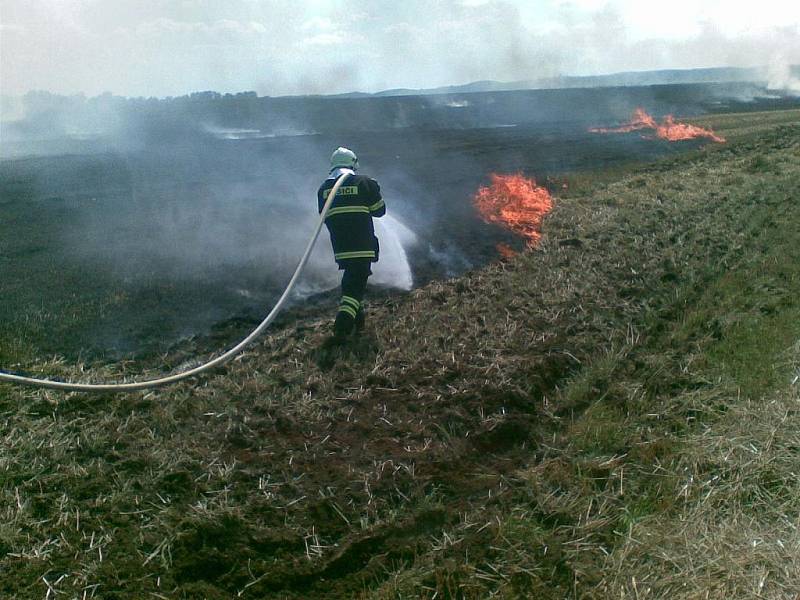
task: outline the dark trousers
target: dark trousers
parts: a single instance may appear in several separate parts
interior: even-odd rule
[[[371,259],[349,259],[340,262],[340,266],[344,271],[341,284],[342,292],[339,308],[334,325],[334,335],[339,336],[347,335],[352,331],[357,320],[363,320],[364,314],[364,307],[363,300],[368,278],[371,274]]]

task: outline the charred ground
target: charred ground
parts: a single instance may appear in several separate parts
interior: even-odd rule
[[[0,284],[0,328],[6,339],[19,338],[7,358],[18,364],[41,354],[106,359],[165,352],[177,341],[208,333],[214,325],[232,319],[255,320],[279,294],[299,258],[315,217],[314,194],[331,148],[345,142],[337,136],[320,135],[266,140],[195,140],[123,152],[19,159],[0,162],[0,266],[5,274]],[[677,143],[642,139],[640,135],[604,136],[588,133],[585,122],[559,122],[503,128],[480,128],[431,131],[413,129],[350,133],[345,141],[364,156],[365,171],[380,181],[391,212],[416,234],[418,242],[406,248],[415,285],[461,274],[495,260],[499,241],[520,250],[526,243],[500,226],[487,225],[478,215],[471,199],[492,173],[523,173],[559,194],[568,175],[683,153],[704,144],[703,140]],[[328,257],[327,271],[335,271]]]
[[[797,592],[796,532],[786,520],[796,513],[796,388],[788,386],[797,363],[800,269],[798,250],[800,135],[796,113],[720,117],[712,123],[731,143],[647,165],[574,177],[548,220],[540,249],[373,305],[367,338],[340,353],[330,368],[321,368],[317,348],[327,332],[328,319],[305,318],[286,324],[222,372],[165,390],[125,396],[66,395],[2,387],[2,594],[11,597],[39,597],[51,590],[78,597],[276,598],[561,597],[729,597],[782,597]],[[45,374],[81,378],[81,372],[58,361],[36,363]],[[98,378],[125,375],[133,366],[118,362],[91,371]],[[187,348],[164,358],[167,368],[208,347]]]

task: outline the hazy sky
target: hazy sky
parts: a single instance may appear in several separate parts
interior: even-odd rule
[[[328,0],[283,1],[265,0],[0,0],[0,94],[21,94],[33,89],[94,95],[107,91],[127,96],[168,96],[203,90],[226,92],[254,90],[263,95],[379,90],[397,87],[428,87],[488,79],[508,81],[563,74],[597,74],[626,70],[800,63],[800,1],[672,0],[668,2],[636,0],[379,0],[367,2]]]

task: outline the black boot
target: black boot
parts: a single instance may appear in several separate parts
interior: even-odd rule
[[[358,335],[364,330],[366,317],[366,312],[363,304],[356,316],[354,323],[354,335]]]
[[[331,339],[331,345],[341,345],[345,343],[353,330],[355,321],[350,315],[344,312],[340,311],[336,317],[333,328],[333,335]]]

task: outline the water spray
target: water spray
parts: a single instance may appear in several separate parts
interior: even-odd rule
[[[306,265],[320,233],[331,204],[343,182],[350,175],[346,172],[337,179],[322,209],[318,223],[302,257],[283,293],[267,316],[251,333],[234,346],[219,356],[191,369],[155,379],[142,381],[109,383],[77,383],[35,378],[0,371],[0,382],[66,391],[85,392],[128,392],[164,386],[193,377],[229,362],[260,336],[274,320],[287,301]]]

